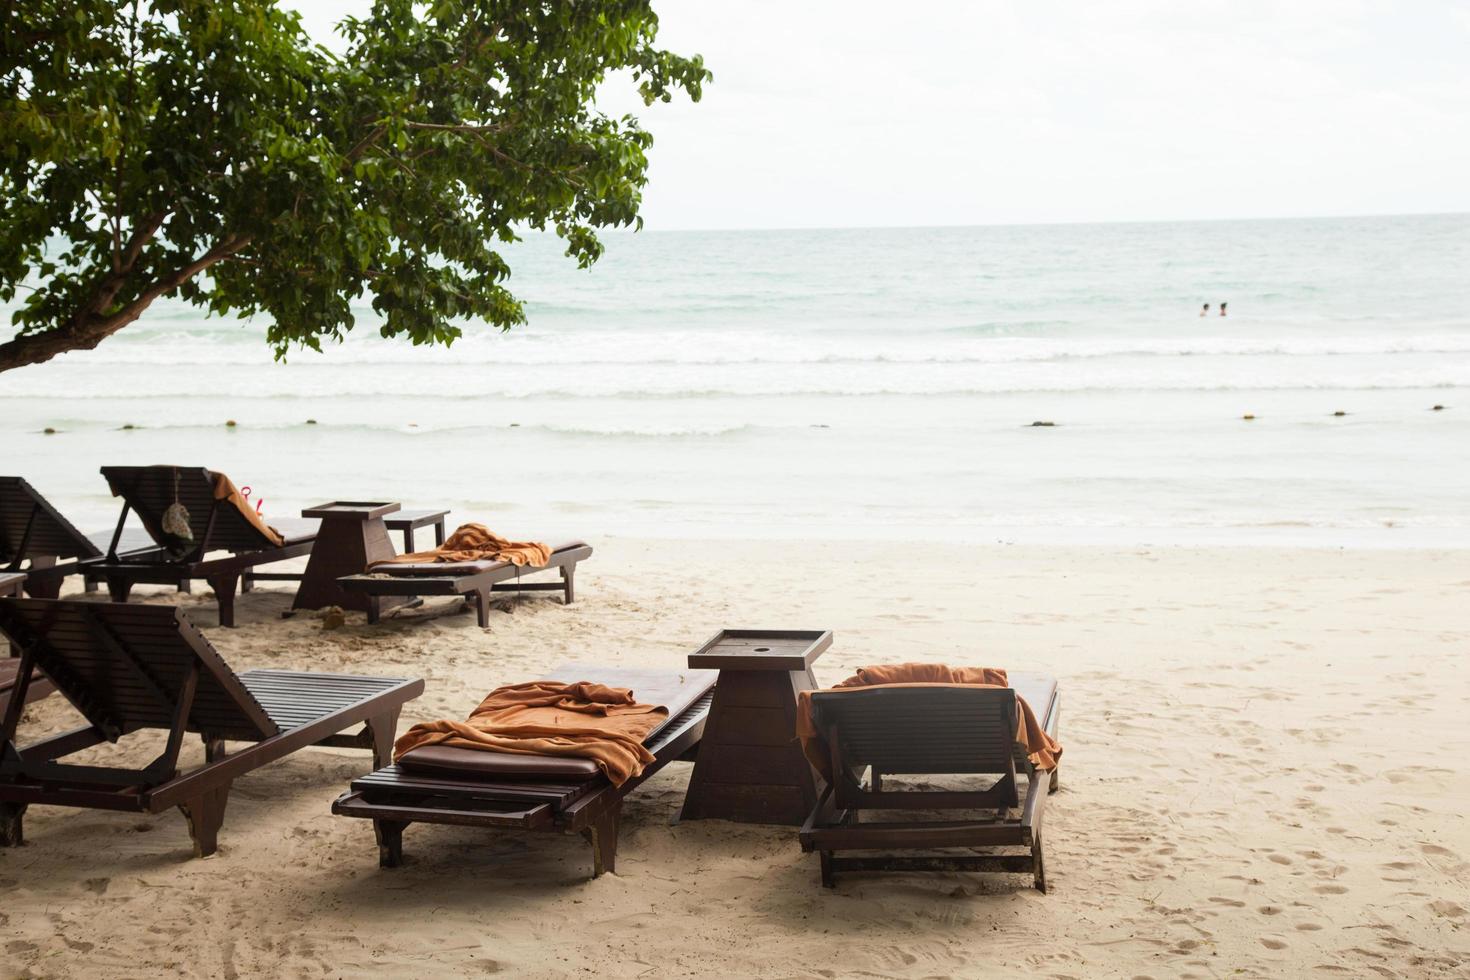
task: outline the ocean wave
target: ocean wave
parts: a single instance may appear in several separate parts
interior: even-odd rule
[[[328,353],[298,352],[290,354],[284,367],[273,364],[263,341],[254,347],[222,342],[203,334],[137,339],[90,354],[74,363],[84,367],[167,364],[182,370],[224,365],[331,373],[354,371],[366,366],[416,368],[485,366],[505,369],[542,367],[597,368],[737,367],[742,366],[984,365],[1184,357],[1248,358],[1253,357],[1339,358],[1470,354],[1470,333],[1409,336],[1265,338],[1247,337],[1000,338],[986,341],[930,341],[916,335],[870,338],[829,338],[741,332],[708,334],[694,333],[629,333],[613,338],[577,333],[546,335],[465,338],[448,348],[411,348],[392,342],[353,343],[328,349]]]
[[[1407,380],[1401,383],[1353,383],[1287,384],[1271,382],[1204,385],[1185,383],[1160,383],[993,385],[918,388],[870,387],[751,388],[743,391],[730,388],[692,388],[686,389],[610,388],[598,391],[581,388],[551,388],[516,391],[447,392],[440,390],[410,389],[388,392],[378,388],[358,388],[308,394],[287,390],[264,392],[216,392],[214,398],[231,403],[260,401],[317,404],[330,400],[362,399],[383,402],[394,400],[470,403],[477,402],[560,400],[581,402],[602,400],[663,401],[757,398],[903,398],[920,399],[1027,394],[1050,395],[1166,392],[1170,393],[1447,391],[1470,388],[1470,379],[1433,381]],[[55,396],[58,402],[87,401],[145,402],[186,400],[198,396],[194,389],[184,388],[146,393],[135,391],[70,393]],[[46,395],[0,393],[0,401],[38,401]]]

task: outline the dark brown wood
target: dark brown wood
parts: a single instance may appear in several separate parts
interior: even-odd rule
[[[333,501],[304,509],[301,513],[301,517],[325,520],[354,520],[364,522],[380,520],[401,510],[401,504],[394,502]]]
[[[819,692],[812,697],[814,718],[830,747],[833,784],[825,789],[798,834],[803,851],[819,851],[823,885],[833,887],[839,871],[981,871],[1031,874],[1037,890],[1047,890],[1041,828],[1043,807],[1054,773],[1035,769],[1016,747],[1015,736],[1019,708],[1015,689],[952,686],[856,688]],[[972,789],[895,789],[879,776],[951,774],[985,778],[986,784]],[[964,811],[963,819],[862,820],[865,811]],[[1039,688],[1040,722],[1054,736],[1060,718],[1054,682]],[[841,857],[838,851],[885,851],[877,856]],[[990,848],[994,852],[957,854],[954,849]],[[1026,775],[1025,795],[1020,796],[1018,769]],[[871,773],[867,786],[859,782],[863,772]]]
[[[690,706],[668,721],[644,743],[655,757],[640,775],[616,788],[602,775],[573,780],[518,776],[426,775],[393,765],[359,778],[333,804],[334,814],[373,820],[381,868],[399,867],[403,859],[402,832],[410,823],[420,823],[582,834],[593,848],[593,877],[615,869],[621,805],[626,795],[670,763],[686,759],[700,743],[712,699],[713,676],[703,671],[661,678],[668,690],[696,686],[681,693],[683,703],[696,696]],[[564,664],[551,672],[562,680],[597,680],[635,689],[657,690],[659,683],[652,675],[629,683],[628,672],[611,670],[601,677],[595,668]]]
[[[536,567],[516,566],[509,562],[489,562],[444,564],[442,573],[425,574],[426,566],[408,566],[380,565],[369,573],[348,575],[336,580],[342,590],[367,598],[368,623],[377,623],[389,598],[406,599],[422,596],[462,596],[467,610],[475,610],[480,627],[489,626],[490,597],[496,592],[561,592],[563,604],[570,604],[575,598],[575,572],[578,563],[591,556],[593,549],[584,543],[577,542],[557,546],[553,551],[547,565]],[[530,577],[555,570],[560,573],[560,582],[525,581]]]
[[[389,531],[397,531],[402,535],[404,544],[403,553],[407,554],[415,552],[415,531],[426,526],[434,527],[435,547],[442,546],[445,539],[445,519],[450,511],[446,510],[401,510],[391,516],[385,517],[385,524]]]
[[[126,602],[134,584],[165,584],[187,591],[189,580],[204,579],[216,591],[221,626],[234,627],[234,594],[243,574],[248,582],[266,577],[252,569],[312,553],[315,529],[308,525],[292,528],[281,543],[263,533],[232,505],[224,504],[214,498],[214,473],[199,467],[152,466],[148,467],[102,467],[102,471],[114,493],[125,501],[105,557],[85,563],[86,580],[105,582],[113,602]],[[195,545],[183,555],[166,550],[160,528],[163,511],[176,500],[187,508]],[[155,542],[154,547],[120,551],[129,512],[135,513]]]
[[[753,630],[725,629],[716,634],[688,658],[690,667],[717,669],[803,671],[808,669],[832,643],[832,631],[782,630]]]
[[[341,577],[365,573],[373,563],[391,558],[395,555],[383,517],[400,509],[398,503],[370,503],[336,502],[302,510],[302,517],[322,520],[316,542],[291,609],[319,609],[333,605],[377,615],[384,606],[399,605],[400,599],[373,599],[358,592],[348,592],[337,583]]]
[[[721,819],[752,823],[801,825],[817,800],[817,779],[795,738],[797,693],[817,687],[809,667],[832,643],[831,631],[723,630],[688,658],[691,667],[718,667],[720,673],[709,721],[681,813],[681,819]]]
[[[26,599],[0,599],[0,627],[21,645],[23,667],[34,659],[92,725],[20,747],[15,737],[15,708],[5,713],[3,754],[0,758],[0,803],[9,822],[3,838],[17,843],[21,838],[20,815],[29,803],[158,813],[178,806],[187,818],[196,854],[213,854],[232,780],[313,743],[370,747],[378,761],[387,758],[401,705],[422,692],[422,680],[259,670],[235,674],[180,611],[172,608]],[[162,729],[169,733],[163,753],[144,769],[61,763],[58,758],[141,729]],[[176,773],[178,751],[186,731],[198,731],[206,745],[206,763],[186,773]],[[236,752],[225,753],[225,740],[247,743]],[[360,724],[365,728],[355,736],[340,736]]]

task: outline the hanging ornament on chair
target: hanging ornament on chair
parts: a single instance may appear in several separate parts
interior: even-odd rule
[[[174,500],[163,512],[161,519],[161,529],[165,538],[163,543],[168,550],[177,555],[182,555],[194,541],[189,512],[178,498],[178,472],[176,467],[173,472],[174,492]]]

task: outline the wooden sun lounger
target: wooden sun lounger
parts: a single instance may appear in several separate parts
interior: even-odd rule
[[[822,883],[831,888],[839,871],[982,871],[1032,874],[1036,889],[1046,892],[1042,829],[1043,805],[1049,789],[1057,788],[1057,773],[1034,769],[1015,740],[1018,713],[1017,694],[1025,698],[1046,731],[1054,736],[1060,719],[1055,680],[1045,676],[1012,674],[1011,688],[955,687],[879,687],[817,692],[812,696],[814,720],[830,746],[834,784],[826,788],[799,835],[802,850],[820,852]],[[891,775],[941,775],[995,776],[988,788],[971,790],[884,790],[884,780]],[[983,811],[948,820],[861,821],[864,811],[926,810]],[[884,851],[876,856],[838,857],[839,850]],[[861,781],[865,769],[871,773],[866,787]],[[1023,777],[1027,783],[1023,797],[1018,789]],[[990,848],[990,853],[973,854],[975,848]]]
[[[355,780],[332,806],[335,814],[372,819],[379,847],[380,867],[395,868],[402,862],[402,832],[412,822],[564,833],[581,833],[590,842],[593,853],[593,877],[614,870],[623,797],[672,761],[690,761],[702,736],[717,672],[696,670],[678,672],[563,664],[549,675],[563,681],[588,680],[632,688],[638,701],[667,705],[671,718],[644,742],[656,758],[641,775],[615,788],[588,759],[511,754],[438,746],[419,748],[398,763]]]
[[[260,670],[236,674],[181,612],[175,607],[11,598],[0,600],[0,628],[20,649],[18,678],[0,728],[0,846],[22,844],[22,816],[30,804],[156,813],[178,806],[187,818],[196,856],[213,854],[231,783],[240,776],[310,745],[370,748],[377,766],[389,762],[401,705],[422,693],[423,680]],[[20,747],[17,729],[32,667],[40,667],[89,724]],[[165,749],[142,769],[58,761],[72,753],[146,729],[168,731]],[[203,765],[181,773],[178,759],[186,733],[199,734],[205,745]],[[249,744],[228,752],[231,741]]]
[[[183,580],[204,579],[217,596],[220,626],[234,627],[234,597],[242,575],[253,568],[309,554],[316,536],[317,522],[272,518],[271,523],[285,538],[278,546],[228,502],[214,499],[214,473],[201,467],[146,466],[101,468],[115,494],[123,498],[123,506],[107,555],[89,567],[89,573],[106,581],[113,602],[126,602],[133,586],[140,583],[173,584]],[[181,557],[168,551],[156,534],[164,511],[176,498],[189,511],[194,547]],[[153,547],[132,553],[119,550],[129,512],[135,512],[156,542]],[[254,574],[253,578],[300,579],[300,573]]]
[[[489,597],[495,591],[561,591],[564,605],[574,602],[574,580],[577,564],[592,554],[591,546],[579,541],[556,546],[546,567],[517,566],[507,561],[486,561],[455,563],[403,563],[377,566],[372,572],[339,578],[338,582],[345,591],[365,593],[374,598],[367,614],[369,623],[379,622],[380,611],[377,599],[384,596],[462,596],[467,606],[475,607],[479,626],[488,627]],[[560,582],[522,581],[525,577],[553,570],[560,570]]]
[[[67,575],[82,574],[87,591],[96,591],[98,577],[89,569],[103,557],[110,534],[84,534],[68,521],[53,505],[23,478],[0,476],[0,561],[7,572],[24,572],[29,576],[25,586],[28,595],[55,599]],[[120,553],[138,552],[152,544],[148,538],[130,530],[119,543]],[[187,592],[187,581],[182,584]]]

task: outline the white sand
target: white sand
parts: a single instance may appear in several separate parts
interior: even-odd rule
[[[1470,553],[1237,549],[980,548],[607,541],[583,567],[576,606],[536,598],[483,631],[436,599],[427,617],[323,633],[314,619],[279,620],[290,593],[260,592],[241,600],[239,630],[218,630],[204,596],[186,601],[234,666],[280,666],[425,676],[429,688],[404,720],[463,714],[493,685],[531,678],[563,659],[670,666],[720,626],[833,628],[837,641],[816,670],[829,683],[860,664],[914,659],[1051,670],[1062,682],[1063,789],[1047,803],[1049,895],[1036,893],[1023,876],[927,875],[849,876],[828,892],[791,829],[701,822],[670,827],[689,769],[672,765],[628,801],[616,874],[588,881],[589,850],[580,838],[413,826],[405,833],[406,867],[379,871],[370,822],[330,816],[330,801],[367,763],[365,754],[311,749],[236,782],[216,857],[193,861],[183,818],[31,808],[25,848],[0,852],[0,976],[148,976],[162,966],[189,976],[643,975],[1185,977],[1470,976],[1470,690]],[[57,698],[31,708],[26,730],[38,733],[67,721]]]

